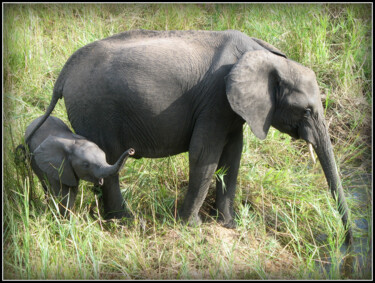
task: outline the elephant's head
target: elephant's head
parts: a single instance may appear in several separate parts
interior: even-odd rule
[[[352,234],[348,218],[348,209],[335,162],[331,143],[324,117],[324,113],[320,97],[319,88],[313,71],[289,59],[261,50],[263,51],[253,51],[245,53],[233,67],[226,79],[226,89],[229,102],[233,110],[247,122],[256,136],[261,139],[265,138],[271,125],[297,139],[302,138],[314,147],[324,172],[333,197],[338,200],[338,209],[347,232],[346,237],[346,243],[352,242]]]
[[[129,155],[133,155],[135,151],[130,149],[123,153],[114,165],[110,165],[106,162],[106,158],[105,154],[96,144],[85,139],[70,139],[53,136],[49,136],[36,149],[33,154],[38,167],[49,176],[57,180],[61,180],[62,183],[69,186],[78,186],[79,178],[102,186],[104,178],[117,174],[119,172]]]

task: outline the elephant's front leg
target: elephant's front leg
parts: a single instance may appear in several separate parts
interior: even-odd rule
[[[59,211],[62,216],[68,216],[70,211],[73,207],[78,191],[78,187],[70,187],[66,185],[60,183],[60,181],[51,179],[50,177],[49,182],[51,186],[51,190],[56,202],[57,202]]]
[[[216,201],[215,205],[218,213],[219,221],[224,227],[231,228],[235,228],[236,224],[234,220],[234,214],[233,205],[235,194],[236,184],[242,151],[243,143],[243,134],[242,129],[237,132],[233,133],[230,137],[228,142],[224,148],[218,165],[218,169],[223,167],[224,177],[223,179],[224,183],[223,185],[222,179],[218,179],[216,183]]]
[[[119,175],[118,174],[111,176],[104,179],[104,183],[102,187],[102,200],[104,211],[104,219],[119,219],[123,217],[131,218],[131,215],[127,209],[122,195],[120,190],[119,179]]]
[[[217,142],[217,140],[211,137],[204,131],[200,136],[199,132],[194,134],[189,149],[189,186],[182,206],[179,210],[179,217],[190,225],[198,225],[202,222],[198,214],[198,213],[206,197],[214,172],[215,172],[222,148],[221,142]]]

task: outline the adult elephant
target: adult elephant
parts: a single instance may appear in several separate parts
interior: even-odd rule
[[[76,132],[94,142],[104,150],[110,163],[114,163],[127,148],[135,148],[135,157],[159,158],[189,151],[189,186],[183,203],[179,211],[179,217],[188,223],[200,223],[198,212],[206,196],[213,173],[219,167],[228,168],[224,178],[225,190],[219,180],[216,185],[216,208],[219,213],[219,219],[225,227],[235,227],[233,204],[243,141],[243,125],[246,120],[257,138],[264,139],[271,125],[295,138],[302,138],[313,146],[321,163],[333,196],[338,202],[338,208],[347,232],[345,241],[350,242],[352,237],[348,216],[348,209],[335,162],[331,142],[324,119],[317,81],[313,71],[289,59],[280,51],[268,43],[236,31],[157,31],[137,30],[121,33],[89,44],[76,51],[65,64],[55,84],[51,103],[45,115],[45,119],[51,112],[59,98],[64,97],[69,119]],[[119,218],[128,215],[120,190],[118,175],[105,179],[103,190],[103,203],[107,218]]]

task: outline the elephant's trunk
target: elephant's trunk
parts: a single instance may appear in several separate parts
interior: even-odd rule
[[[106,178],[106,177],[114,175],[118,173],[124,164],[127,158],[130,156],[134,155],[135,151],[133,148],[130,148],[122,154],[115,164],[104,167],[101,168],[99,173],[100,179],[99,184],[102,185],[103,183],[102,178]]]
[[[353,241],[352,231],[351,226],[349,222],[348,215],[348,208],[340,178],[338,172],[334,157],[332,145],[329,136],[327,129],[324,122],[319,126],[317,128],[319,133],[319,137],[316,144],[313,146],[316,152],[319,160],[322,166],[328,184],[332,195],[336,202],[338,206],[338,210],[342,218],[345,230],[346,230],[345,241],[347,244],[351,244]]]

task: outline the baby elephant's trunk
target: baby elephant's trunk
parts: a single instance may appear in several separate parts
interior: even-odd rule
[[[106,177],[118,174],[125,162],[128,157],[133,155],[135,154],[135,150],[132,148],[130,148],[122,154],[116,163],[107,167],[102,168],[101,173],[100,171],[101,178],[106,178]]]

